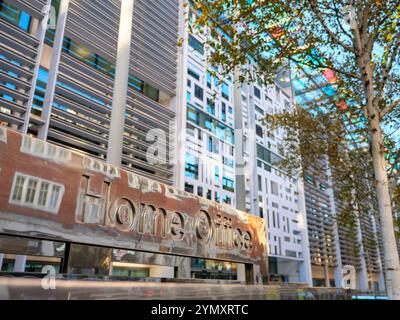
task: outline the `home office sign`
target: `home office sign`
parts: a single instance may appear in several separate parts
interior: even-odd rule
[[[109,165],[99,160],[86,157],[78,153],[22,135],[11,130],[1,129],[0,136],[0,180],[2,184],[0,191],[0,233],[111,247],[127,250],[135,250],[246,263],[254,265],[257,273],[262,277],[267,271],[267,250],[264,219],[237,210],[228,205],[216,203],[155,181]]]

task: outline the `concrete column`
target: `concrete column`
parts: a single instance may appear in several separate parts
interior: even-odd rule
[[[377,233],[376,223],[375,216],[371,215],[371,221],[373,229],[374,237],[376,244],[377,257],[380,271],[379,274],[379,280],[378,282],[379,290],[382,292],[386,291],[386,287],[385,282],[383,267],[381,259],[381,255]]]
[[[234,113],[235,137],[235,187],[236,209],[246,212],[246,199],[245,176],[246,166],[244,161],[243,152],[243,124],[242,105],[241,100],[242,92],[241,83],[238,81],[240,72],[238,68],[235,69],[233,80],[234,91],[233,94]]]
[[[245,264],[239,263],[237,265],[237,280],[243,283],[246,283],[246,273]]]
[[[124,132],[125,115],[127,94],[128,85],[129,69],[131,42],[132,26],[134,0],[121,0],[121,7],[118,42],[116,67],[116,71],[114,81],[114,85],[111,117],[109,135],[107,157],[107,162],[115,166],[121,167]]]
[[[302,239],[302,248],[303,262],[299,264],[299,273],[300,281],[307,283],[311,287],[313,286],[312,275],[311,263],[310,258],[310,249],[308,233],[307,220],[304,189],[304,185],[301,179],[299,179],[297,184],[298,188],[299,198],[298,197],[299,203],[299,227],[301,231]]]
[[[360,221],[358,213],[357,214],[357,240],[359,244],[360,248],[360,252],[361,268],[358,275],[358,289],[361,291],[368,291],[369,289],[368,279],[368,275],[365,257],[365,254],[362,241],[362,234],[360,225]]]
[[[187,103],[186,99],[187,85],[188,51],[188,42],[189,32],[188,27],[189,7],[184,7],[183,3],[187,0],[180,0],[179,31],[179,38],[183,40],[182,44],[178,49],[178,66],[177,89],[177,95],[171,102],[176,113],[175,130],[175,153],[173,154],[175,170],[174,178],[174,186],[179,189],[183,190],[185,181],[185,151],[186,133]],[[199,171],[202,170],[202,162],[199,158]],[[199,176],[203,176],[201,172],[199,172]]]
[[[16,255],[16,257],[13,271],[16,272],[25,272],[25,269],[27,257],[26,255]]]
[[[255,122],[253,122],[255,118],[255,108],[253,95],[254,93],[254,85],[247,85],[247,92],[249,101],[248,105],[249,105],[248,115],[249,123],[253,126],[249,128],[248,141],[249,162],[247,165],[247,170],[250,180],[250,212],[255,215],[259,216],[259,191],[257,169],[257,146],[255,132]],[[264,185],[264,181],[262,181],[262,185]],[[240,103],[241,101],[241,95],[240,97]]]
[[[339,288],[343,287],[343,267],[341,253],[339,236],[338,229],[337,218],[336,205],[333,187],[332,174],[330,167],[328,166],[327,173],[328,177],[328,181],[329,185],[328,192],[330,200],[331,211],[333,219],[334,231],[334,239],[337,262],[337,265],[335,269],[335,286]],[[328,164],[328,158],[327,161]]]
[[[4,256],[4,254],[2,253],[0,253],[0,271],[1,273]]]
[[[44,123],[39,129],[38,138],[45,141],[47,140],[48,131],[50,123],[51,116],[57,78],[63,43],[66,23],[67,19],[69,4],[69,0],[61,0],[60,5],[57,26],[54,39],[52,54],[48,79],[41,117]]]
[[[190,279],[191,277],[191,258],[189,257],[181,257],[180,259],[179,257],[178,270],[178,276],[177,274],[178,279]]]
[[[45,38],[47,28],[47,24],[49,19],[51,0],[47,0],[46,6],[45,8],[47,9],[42,19],[39,24],[35,19],[33,23],[33,28],[36,29],[36,37],[39,41],[39,45],[37,49],[37,53],[35,66],[33,71],[33,75],[31,85],[31,89],[29,95],[22,132],[23,134],[27,134],[29,126],[30,116],[32,108],[35,92],[36,85],[39,72],[41,59]]]

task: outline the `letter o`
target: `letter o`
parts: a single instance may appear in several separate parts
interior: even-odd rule
[[[243,248],[243,238],[242,231],[240,229],[236,228],[233,233],[233,241],[234,247],[240,250]]]
[[[203,244],[207,244],[210,240],[212,236],[212,222],[210,217],[207,212],[203,211],[200,211],[199,215],[196,217],[195,224],[196,235],[199,242]]]
[[[136,210],[134,205],[129,199],[123,198],[118,198],[113,204],[111,208],[109,216],[111,221],[115,226],[117,228],[122,231],[130,231],[133,227]]]

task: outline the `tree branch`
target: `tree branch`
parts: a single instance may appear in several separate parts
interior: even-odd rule
[[[400,105],[400,98],[396,100],[384,109],[380,111],[380,117],[382,118],[395,109],[395,107]]]
[[[314,12],[318,20],[321,24],[332,40],[337,44],[341,46],[346,50],[355,53],[355,52],[354,48],[349,45],[346,44],[337,37],[334,33],[328,26],[326,23],[324,18],[318,8],[317,2],[315,0],[311,0],[310,3],[312,11]]]

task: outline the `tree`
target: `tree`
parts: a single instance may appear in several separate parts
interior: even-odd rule
[[[211,66],[218,67],[227,76],[240,70],[239,81],[260,81],[271,84],[282,67],[297,71],[331,73],[331,85],[335,90],[335,96],[306,106],[315,119],[326,115],[321,127],[327,135],[335,131],[334,124],[340,123],[345,133],[340,136],[354,149],[368,151],[368,161],[372,164],[377,203],[382,231],[387,292],[391,299],[400,299],[400,269],[394,231],[390,185],[395,186],[400,174],[398,163],[398,131],[400,116],[400,1],[360,0],[191,0],[192,5],[198,16],[192,27],[207,33],[206,43],[210,49],[208,59]],[[287,113],[269,120],[287,127],[297,126],[298,132],[305,132],[298,111],[296,115]],[[333,145],[328,143],[314,154],[324,151],[330,152]],[[353,185],[357,184],[357,174],[349,177]],[[354,141],[362,146],[354,147]],[[302,161],[307,164],[307,155]],[[345,156],[336,158],[345,161]],[[331,166],[335,156],[329,160]],[[315,146],[312,141],[306,143]],[[395,129],[389,133],[388,128]]]

